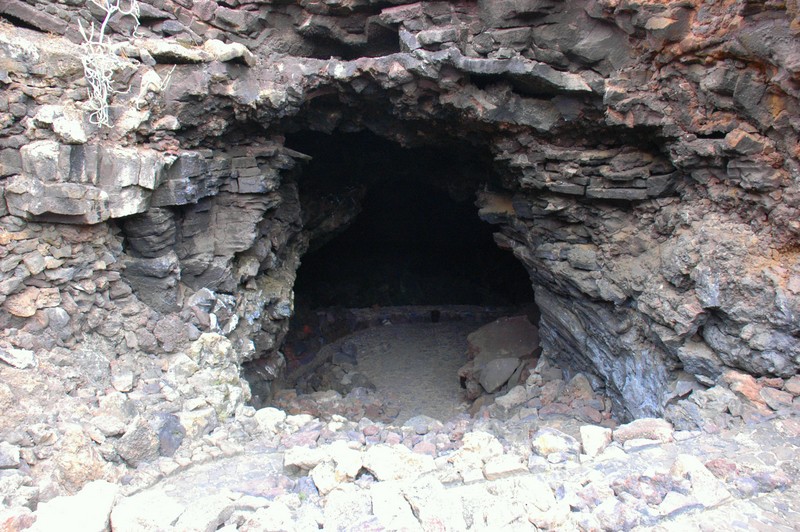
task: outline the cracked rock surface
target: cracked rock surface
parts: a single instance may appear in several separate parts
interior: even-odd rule
[[[311,477],[276,470],[276,485],[324,486],[328,503],[303,517],[288,499],[273,509],[211,501],[197,503],[222,524],[251,507],[256,519],[335,523],[344,516],[405,521],[410,513],[422,528],[450,518],[455,525],[496,527],[523,521],[547,529],[581,513],[580,527],[618,529],[672,522],[693,526],[693,507],[723,521],[737,509],[778,526],[791,526],[773,508],[795,508],[791,486],[800,357],[800,166],[798,162],[799,9],[796,1],[429,1],[229,2],[165,0],[142,1],[136,38],[132,16],[111,17],[107,36],[121,65],[114,74],[109,128],[93,124],[76,28],[103,21],[97,5],[53,0],[6,0],[0,7],[0,418],[0,492],[13,527],[28,526],[39,503],[132,482],[137,468],[161,462],[164,476],[193,463],[245,450],[252,435],[251,387],[239,374],[243,364],[257,364],[257,396],[267,404],[286,370],[284,343],[295,308],[293,288],[302,256],[349,226],[361,210],[369,189],[418,177],[411,160],[437,161],[446,167],[425,179],[454,198],[474,200],[479,217],[496,228],[495,242],[526,267],[541,315],[538,325],[539,361],[607,397],[595,412],[614,412],[619,423],[658,417],[682,435],[699,432],[742,458],[743,465],[712,464],[722,453],[699,456],[659,436],[657,471],[641,471],[633,488],[597,484],[597,505],[566,498],[548,479],[540,507],[505,506],[491,516],[477,517],[470,496],[451,492],[438,455],[421,470],[418,486],[385,486],[376,505],[364,474],[348,479],[335,459],[321,461]],[[469,478],[482,483],[507,482],[502,471],[532,470],[526,454],[513,457],[481,435],[480,460],[463,452]],[[317,422],[291,414],[283,421],[257,418],[297,446],[316,442],[303,427]],[[567,437],[540,434],[544,449],[552,438],[557,459],[601,452],[575,432]],[[543,409],[519,390],[490,405],[501,426],[524,398],[526,408]],[[177,502],[162,519],[202,528]],[[608,448],[634,453],[637,439],[618,436]],[[409,457],[394,434],[387,451],[401,463]],[[561,391],[553,379],[542,383],[541,397],[557,397]],[[346,408],[364,411],[371,398],[356,397]],[[458,497],[463,512],[437,514]],[[324,176],[306,171],[319,162],[332,171]],[[761,430],[782,434],[777,442],[759,436]],[[514,361],[492,363],[504,374]]]

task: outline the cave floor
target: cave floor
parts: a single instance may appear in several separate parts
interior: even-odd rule
[[[425,415],[445,422],[468,408],[458,378],[458,370],[466,361],[467,335],[476,329],[475,323],[451,322],[447,323],[422,323],[387,325],[356,332],[341,340],[339,344],[348,344],[355,353],[356,369],[368,378],[387,402],[399,410],[395,422],[401,425],[414,416]]]

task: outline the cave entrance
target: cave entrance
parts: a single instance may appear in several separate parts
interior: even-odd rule
[[[494,185],[490,154],[453,145],[405,148],[364,132],[334,135],[306,133],[287,136],[287,146],[313,157],[298,180],[308,251],[303,255],[294,286],[295,313],[283,347],[289,371],[287,380],[306,393],[331,388],[344,394],[361,384],[392,388],[394,380],[419,380],[422,412],[442,417],[453,409],[441,408],[442,401],[462,402],[457,369],[466,362],[466,334],[502,315],[531,313],[536,320],[530,276],[510,251],[499,248],[493,237],[496,228],[480,219],[475,204],[477,191]],[[372,361],[372,373],[364,377],[347,375],[347,364],[364,367],[366,359],[388,343],[392,344],[383,355],[406,360]],[[392,325],[389,342],[353,333],[372,327]],[[433,381],[428,388],[411,372],[425,373],[435,381],[449,381],[450,390],[445,395]],[[335,377],[317,375],[321,371],[338,372],[343,366],[347,385],[339,387]],[[417,407],[406,403],[400,415],[408,418]],[[432,403],[426,412],[425,401]]]
[[[352,308],[402,306],[460,305],[511,306],[527,303],[533,296],[528,275],[520,263],[508,252],[497,247],[492,238],[493,227],[479,219],[472,201],[457,201],[442,190],[428,183],[423,175],[404,180],[381,180],[370,186],[358,207],[353,201],[352,208],[361,208],[354,220],[342,231],[304,255],[295,286],[295,300],[298,308],[311,308],[341,306]]]

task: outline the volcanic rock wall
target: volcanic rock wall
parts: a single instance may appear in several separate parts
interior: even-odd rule
[[[589,372],[615,399],[624,415],[686,414],[668,402],[716,381],[731,368],[758,376],[793,376],[800,364],[798,113],[798,22],[795,2],[658,2],[526,0],[462,2],[345,1],[247,2],[156,0],[143,3],[136,37],[132,17],[114,17],[109,25],[127,66],[118,70],[109,128],[90,122],[76,27],[103,18],[95,7],[51,0],[6,0],[0,12],[0,150],[0,372],[0,401],[10,421],[79,424],[104,404],[77,407],[89,398],[121,395],[140,417],[173,414],[190,434],[199,434],[240,407],[249,392],[231,373],[243,360],[261,359],[267,378],[281,372],[280,345],[293,310],[292,287],[298,263],[309,242],[347,223],[357,213],[362,191],[346,187],[302,200],[298,188],[305,156],[284,146],[284,134],[309,130],[328,133],[367,131],[406,147],[456,144],[486,151],[494,161],[493,176],[469,183],[484,219],[499,226],[498,244],[513,251],[530,272],[541,314],[543,354],[563,366]],[[105,426],[94,440],[104,461],[136,463],[117,442],[126,428]],[[65,400],[53,407],[22,390],[38,388]],[[30,461],[44,444],[22,433],[10,439],[30,446]],[[465,186],[457,174],[443,181],[452,189]]]

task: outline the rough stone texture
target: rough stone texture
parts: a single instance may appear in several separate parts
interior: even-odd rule
[[[93,398],[115,392],[111,376],[134,371],[128,414],[151,418],[175,411],[190,440],[208,436],[220,422],[240,414],[247,394],[237,372],[240,361],[264,357],[280,373],[280,347],[293,311],[292,287],[299,260],[311,241],[341,228],[359,209],[360,191],[343,186],[315,199],[301,198],[297,184],[306,157],[284,146],[287,131],[366,132],[409,147],[465,143],[492,159],[493,179],[463,183],[448,176],[444,188],[492,192],[506,208],[484,211],[487,220],[498,225],[497,243],[512,252],[529,270],[542,316],[538,326],[542,355],[603,384],[623,418],[668,414],[686,429],[718,429],[733,419],[756,421],[788,407],[788,396],[766,390],[756,377],[791,379],[800,369],[797,317],[800,313],[798,115],[797,7],[795,2],[421,2],[412,4],[287,2],[224,6],[211,2],[159,2],[143,6],[141,40],[117,46],[126,66],[116,73],[111,128],[98,128],[89,119],[75,26],[102,19],[97,9],[46,0],[10,1],[1,7],[10,22],[0,26],[0,323],[6,352],[32,353],[38,366],[22,370],[0,363],[4,415],[0,436],[22,442],[33,474],[75,490],[90,479],[121,476],[116,430],[87,434],[82,424],[99,410]],[[187,349],[204,334],[225,336],[230,365],[198,362]],[[634,525],[610,502],[594,517],[611,528]],[[113,43],[132,33],[132,17],[116,17],[108,27]],[[364,507],[344,498],[339,509]]]
[[[525,315],[501,318],[473,332],[468,338],[469,345],[467,353],[470,360],[459,371],[459,376],[463,381],[466,388],[468,398],[475,399],[481,390],[490,393],[494,393],[507,383],[514,374],[530,360],[539,347],[539,337],[537,327],[531,323]]]
[[[531,451],[531,444],[546,437],[563,443],[586,427],[567,416],[537,418],[541,430],[531,435],[529,406],[511,407],[511,421],[503,422],[491,416],[491,406],[474,418],[463,417],[432,428],[425,434],[355,416],[351,420],[335,414],[330,396],[318,419],[305,416],[284,426],[281,437],[265,438],[253,419],[249,425],[252,436],[237,434],[232,425],[211,435],[194,448],[199,457],[176,469],[150,463],[131,473],[130,484],[121,488],[122,497],[111,512],[114,530],[182,528],[205,530],[233,528],[249,531],[279,528],[288,530],[370,528],[421,530],[578,529],[623,530],[639,526],[645,529],[698,529],[710,519],[721,529],[735,527],[737,522],[767,529],[791,529],[798,516],[798,489],[791,473],[800,431],[797,415],[730,427],[716,434],[703,431],[684,431],[671,442],[650,441],[648,446],[626,448],[608,440],[606,450],[591,459],[584,455],[568,463],[547,460]],[[353,461],[351,475],[337,474],[335,462],[349,462],[344,455],[359,456],[380,448],[398,456],[414,455],[406,447],[427,436],[454,446],[436,450],[433,469],[422,462],[406,462],[402,468],[414,474],[380,480]],[[248,451],[229,451],[209,460],[198,452],[201,448],[221,452],[225,441],[244,442]],[[369,444],[364,435],[381,440],[397,439],[399,445]],[[388,466],[393,462],[382,452],[376,457]],[[312,398],[299,395],[294,398],[298,406]],[[308,434],[313,434],[316,448],[304,443]],[[537,389],[531,385],[528,393],[533,399]],[[544,376],[536,371],[529,380]]]
[[[624,443],[629,440],[636,439],[642,439],[657,440],[663,442],[671,441],[673,437],[673,426],[667,421],[662,419],[652,418],[641,418],[619,427],[614,431],[613,436],[614,440],[620,443]]]

